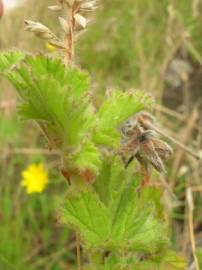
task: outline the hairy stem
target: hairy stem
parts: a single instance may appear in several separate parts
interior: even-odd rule
[[[74,27],[75,22],[74,17],[75,6],[73,5],[69,8],[68,17],[69,33],[67,34],[66,39],[67,48],[65,58],[66,58],[66,62],[67,64],[71,64],[73,60],[74,52],[74,37],[73,33]]]

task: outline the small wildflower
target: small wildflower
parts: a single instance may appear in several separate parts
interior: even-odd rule
[[[51,52],[54,52],[56,50],[55,46],[51,45],[48,41],[45,45],[47,50]]]
[[[22,176],[21,185],[26,188],[27,194],[36,193],[42,193],[45,188],[48,182],[48,174],[43,164],[41,163],[39,164],[32,164],[27,167],[22,173]]]

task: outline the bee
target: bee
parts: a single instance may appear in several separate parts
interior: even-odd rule
[[[122,139],[120,153],[125,164],[126,169],[130,163],[135,159],[139,162],[143,176],[143,185],[147,185],[149,183],[150,179],[151,168],[153,168],[160,173],[165,173],[165,168],[164,163],[171,155],[173,151],[171,147],[164,141],[159,138],[159,134],[152,128],[155,124],[155,120],[153,116],[146,112],[141,112],[136,115],[130,118],[123,123],[121,127],[121,131]]]

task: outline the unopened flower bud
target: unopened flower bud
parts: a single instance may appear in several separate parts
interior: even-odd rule
[[[86,18],[85,18],[81,15],[77,13],[77,14],[74,15],[74,17],[79,26],[82,26],[80,27],[85,28],[87,24],[87,22]]]
[[[54,35],[50,32],[36,32],[36,34],[35,32],[36,36],[42,39],[44,39],[49,40],[54,38]]]
[[[58,40],[55,40],[53,39],[49,41],[50,44],[55,47],[59,49],[66,49],[66,47],[64,43]]]
[[[25,30],[33,32],[42,32],[40,33],[46,32],[50,32],[50,30],[44,25],[38,22],[36,22],[29,20],[25,20]]]
[[[52,11],[61,11],[63,9],[62,5],[55,5],[53,6],[49,6],[48,9]]]
[[[69,32],[69,26],[67,22],[63,17],[59,17],[59,21],[62,28],[67,35]]]
[[[96,5],[96,1],[94,0],[93,1],[85,2],[80,5],[81,8],[86,9],[93,9]]]

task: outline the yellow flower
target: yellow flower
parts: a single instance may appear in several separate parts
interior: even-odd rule
[[[21,185],[26,188],[27,194],[36,193],[41,193],[45,188],[48,182],[48,174],[43,164],[31,164],[22,172],[22,176]]]
[[[51,52],[57,51],[56,50],[56,48],[54,46],[47,42],[45,45],[47,50]]]

